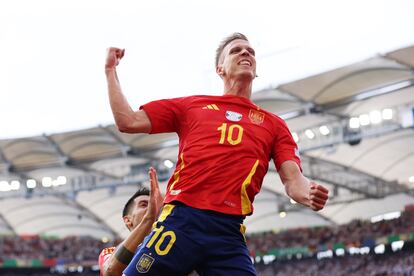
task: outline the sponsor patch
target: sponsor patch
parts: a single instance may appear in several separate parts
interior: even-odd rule
[[[230,111],[226,111],[225,115],[227,119],[231,121],[236,122],[240,121],[242,118],[242,114],[236,112]]]
[[[151,267],[154,261],[154,258],[146,254],[143,254],[139,260],[136,266],[137,271],[140,273],[147,273]]]
[[[249,118],[252,123],[258,124],[262,124],[264,121],[265,113],[261,112],[257,110],[250,109],[249,114]]]

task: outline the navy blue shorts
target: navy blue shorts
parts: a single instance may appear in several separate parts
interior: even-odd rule
[[[152,232],[147,237],[124,272],[128,276],[145,274],[146,275],[189,275],[194,269],[201,275],[233,275],[237,276],[256,275],[256,273],[245,242],[244,233],[243,217],[222,214],[210,211],[201,210],[186,206],[180,203],[165,204],[158,220],[154,225]]]

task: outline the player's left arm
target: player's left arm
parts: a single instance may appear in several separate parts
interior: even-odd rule
[[[282,182],[284,184],[286,192],[291,198],[297,202],[302,204],[310,208],[315,211],[323,209],[328,199],[328,189],[321,185],[314,182],[310,181],[302,174],[300,169],[296,162],[288,160],[283,162],[278,172]]]
[[[154,168],[149,168],[150,188],[150,196],[147,210],[140,224],[132,230],[126,239],[116,248],[114,252],[104,265],[103,268],[103,276],[120,276],[132,259],[135,253],[136,248],[141,244],[144,239],[150,232],[153,224],[158,216],[163,203],[163,197],[160,191],[156,172]]]

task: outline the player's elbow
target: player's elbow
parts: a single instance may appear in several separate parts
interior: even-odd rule
[[[119,131],[123,133],[127,133],[131,134],[136,133],[149,133],[149,131],[150,129],[145,125],[139,122],[135,122],[133,123],[122,123],[118,124],[118,122],[116,125]]]
[[[126,120],[117,120],[116,122],[116,126],[119,131],[123,133],[131,133],[132,131],[132,124]]]
[[[117,127],[120,132],[125,133],[149,133],[151,129],[151,124],[147,116],[146,115],[143,111],[135,112],[133,116],[119,116],[115,121]]]
[[[140,122],[134,122],[133,120],[127,119],[118,119],[120,120],[116,120],[116,125],[118,130],[123,133],[135,133],[140,132],[139,123]]]

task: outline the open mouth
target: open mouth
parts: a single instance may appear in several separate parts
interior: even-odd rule
[[[242,60],[238,62],[238,65],[242,65],[251,66],[252,65],[250,61],[248,60]]]

